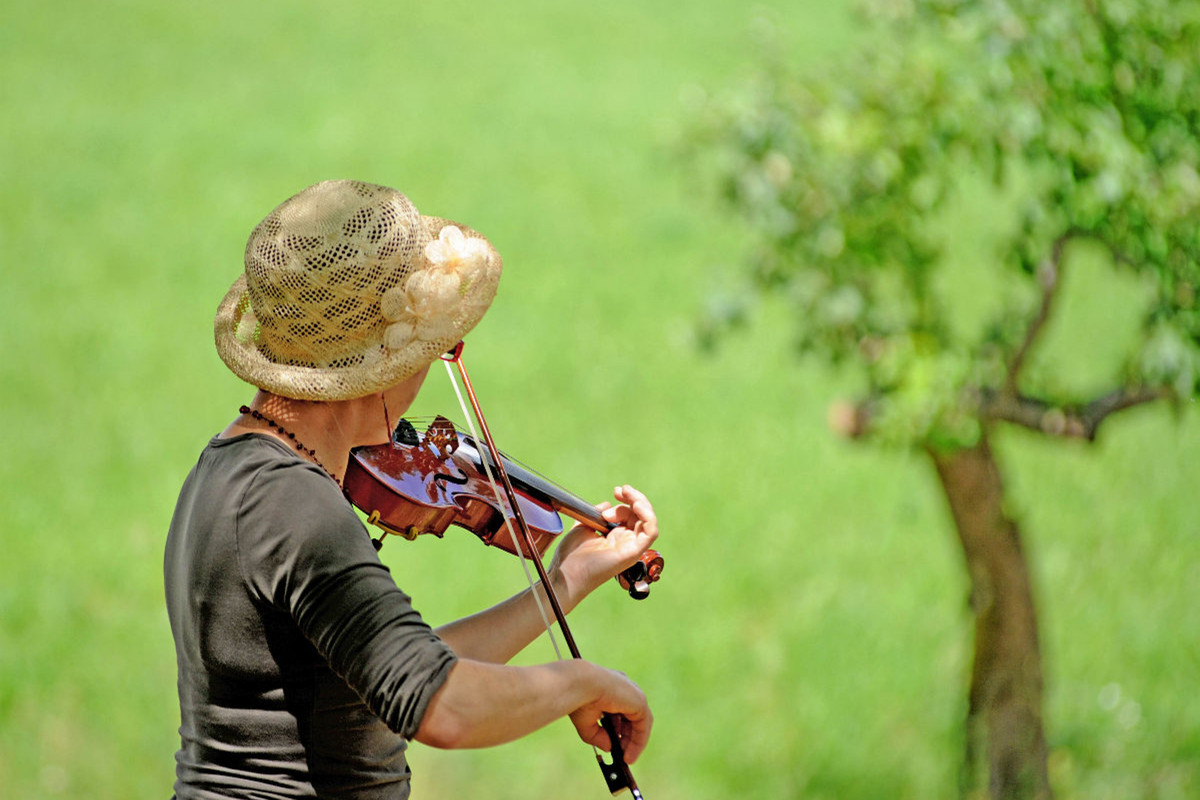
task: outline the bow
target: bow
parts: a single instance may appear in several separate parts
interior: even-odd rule
[[[491,465],[483,458],[483,465],[498,497],[501,488],[510,507],[521,538],[514,536],[507,516],[504,522],[510,526],[509,534],[514,542],[519,541],[523,560],[527,558],[532,561],[550,604],[555,619],[573,659],[582,659],[568,624],[560,602],[553,588],[534,542],[503,460],[490,432],[461,357],[464,345],[460,340],[453,350],[441,357],[449,370],[452,363],[457,367],[485,444],[491,457]],[[606,763],[598,751],[596,757],[609,791],[615,795],[627,789],[636,800],[642,800],[642,794],[626,762],[613,718],[608,713],[602,713],[599,723],[608,735],[611,745],[610,762]],[[469,423],[471,418],[464,407],[464,413]],[[547,619],[547,631],[553,634]],[[498,476],[499,490],[495,484]]]

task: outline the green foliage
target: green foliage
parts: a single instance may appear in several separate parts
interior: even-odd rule
[[[1200,62],[1200,15],[1195,4],[1161,0],[1039,2],[1031,0],[881,0],[866,9],[871,32],[850,56],[805,72],[792,71],[776,47],[753,84],[708,108],[698,127],[699,146],[715,153],[725,199],[745,217],[758,239],[748,274],[755,292],[784,296],[794,308],[800,349],[838,364],[852,359],[866,374],[877,433],[898,442],[971,442],[979,428],[970,422],[980,391],[1000,387],[1027,332],[1042,290],[1058,281],[1059,270],[1078,261],[1066,243],[1085,239],[1099,244],[1110,262],[1143,275],[1154,291],[1137,341],[1123,343],[1125,363],[1112,365],[1110,383],[1169,387],[1185,397],[1200,387],[1200,309],[1195,298],[1200,276]],[[950,324],[953,299],[945,296],[946,272],[994,271],[995,300],[965,331]],[[994,237],[966,254],[948,254],[954,208],[980,202],[995,216]],[[706,337],[715,341],[725,322],[740,317],[726,306],[724,317],[706,321]]]

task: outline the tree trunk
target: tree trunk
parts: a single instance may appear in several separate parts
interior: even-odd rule
[[[961,789],[963,797],[989,797],[995,800],[1046,800],[1051,797],[1047,767],[1047,749],[1042,722],[1042,675],[1036,616],[1029,574],[1016,524],[1005,515],[1002,478],[985,436],[976,446],[944,453],[930,451],[961,541],[971,582],[970,604],[975,620],[975,647],[967,716],[965,766]]]

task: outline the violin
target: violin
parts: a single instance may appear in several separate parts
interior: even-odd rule
[[[388,533],[412,540],[423,533],[442,537],[451,524],[467,530],[487,544],[518,556],[527,555],[512,537],[509,522],[515,515],[505,496],[498,496],[488,477],[489,469],[494,476],[498,471],[486,447],[481,448],[472,436],[458,432],[451,420],[438,415],[421,435],[410,421],[401,418],[388,444],[353,449],[342,484],[349,501],[368,515],[368,522]],[[527,523],[538,558],[544,555],[550,544],[564,529],[561,513],[603,535],[615,527],[593,506],[501,452],[502,468],[512,483],[521,515]],[[617,576],[619,584],[635,599],[644,599],[663,570],[664,560],[656,550],[647,550],[640,560]]]
[[[563,529],[560,512],[604,535],[615,527],[592,506],[517,463],[499,451],[490,432],[461,357],[464,345],[461,341],[441,360],[457,366],[483,440],[460,434],[446,418],[438,416],[421,437],[412,424],[402,419],[387,444],[353,449],[343,481],[343,489],[350,502],[368,515],[368,521],[385,531],[413,539],[426,532],[440,537],[451,524],[470,530],[486,543],[531,560],[573,659],[581,656],[541,559],[547,546]],[[595,754],[610,793],[629,791],[635,800],[643,800],[640,790],[625,760],[613,717],[605,712],[599,720],[611,743],[610,762]],[[663,569],[663,559],[655,550],[646,550],[641,559],[618,576],[618,582],[636,599],[644,599]]]

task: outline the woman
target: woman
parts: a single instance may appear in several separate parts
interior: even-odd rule
[[[481,747],[507,742],[568,714],[584,741],[609,750],[609,737],[596,723],[602,711],[615,716],[627,763],[635,761],[648,740],[653,720],[643,692],[622,674],[579,660],[516,668],[504,664],[544,629],[532,588],[473,616],[432,630],[384,568],[362,523],[339,489],[352,447],[389,442],[390,427],[415,399],[432,361],[459,341],[480,319],[495,296],[501,257],[481,234],[442,219],[422,216],[403,194],[382,186],[333,180],[311,187],[280,205],[256,227],[247,244],[244,272],[220,306],[216,322],[217,349],[230,370],[259,389],[250,405],[208,444],[186,480],[170,527],[164,565],[167,604],[177,652],[181,719],[175,793],[178,798],[273,797],[407,798],[406,739],[444,748]],[[619,526],[603,538],[579,527],[566,534],[548,572],[566,611],[638,558],[658,537],[655,513],[643,494],[623,485],[602,514]]]

